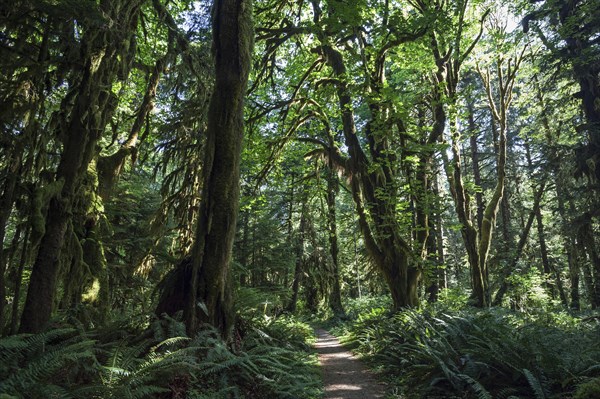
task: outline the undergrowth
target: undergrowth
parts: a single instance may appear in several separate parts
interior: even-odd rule
[[[93,398],[159,398],[181,399],[256,398],[317,398],[320,393],[320,379],[315,357],[310,353],[307,341],[312,335],[308,326],[290,317],[271,318],[265,317],[242,321],[236,331],[234,343],[226,344],[215,329],[207,327],[194,337],[186,337],[183,323],[172,318],[156,320],[143,330],[134,328],[126,323],[116,323],[101,330],[84,331],[80,326],[68,326],[33,335],[23,334],[0,339],[0,399]]]
[[[486,310],[467,309],[459,310],[441,305],[431,306],[421,310],[407,310],[393,314],[384,306],[371,306],[378,300],[363,301],[363,305],[348,306],[357,315],[336,329],[336,333],[345,335],[345,340],[385,375],[401,398],[454,398],[506,399],[529,398],[543,399],[560,398],[600,398],[600,326],[596,319],[582,320],[564,313],[542,312],[532,315],[497,308]]]

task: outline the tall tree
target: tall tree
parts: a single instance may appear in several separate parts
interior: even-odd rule
[[[330,277],[331,285],[329,300],[329,304],[332,311],[337,314],[341,314],[344,310],[342,304],[340,280],[339,248],[338,239],[336,199],[339,191],[339,182],[334,168],[333,157],[328,157],[327,180],[327,192],[326,196],[327,210],[327,218],[329,241],[329,247],[332,263],[332,276]],[[329,148],[334,148],[333,139],[330,134]]]
[[[204,162],[202,171],[203,179],[202,194],[197,232],[192,255],[192,271],[189,294],[184,309],[187,330],[190,334],[196,332],[201,323],[207,322],[219,328],[226,337],[233,325],[232,303],[230,281],[230,261],[236,226],[240,188],[240,162],[243,134],[243,112],[254,38],[251,0],[215,0],[213,22],[213,48],[215,63],[215,83],[208,112],[208,123]]]
[[[585,117],[585,122],[580,128],[586,135],[583,141],[583,145],[577,150],[577,172],[590,178],[597,191],[600,178],[600,109],[597,104],[600,100],[600,64],[597,60],[600,56],[600,47],[598,43],[598,35],[600,31],[600,10],[596,1],[551,1],[547,0],[540,2],[530,2],[533,6],[523,20],[524,29],[527,33],[532,25],[538,35],[554,56],[569,65],[573,73],[572,77],[577,83],[580,90],[573,95],[581,101],[581,108]],[[541,25],[547,21],[546,29]]]
[[[503,59],[499,58],[496,63],[496,75],[497,83],[495,88],[489,70],[479,71],[484,85],[488,106],[494,120],[498,126],[499,142],[498,141],[497,178],[496,185],[491,197],[486,205],[482,216],[481,227],[474,225],[471,215],[470,197],[464,185],[460,146],[460,133],[455,120],[451,127],[452,137],[452,171],[448,172],[448,177],[457,212],[458,218],[462,226],[461,231],[467,252],[470,266],[473,288],[473,297],[475,305],[481,307],[489,306],[491,302],[491,295],[489,289],[489,281],[488,258],[496,219],[504,192],[506,169],[506,138],[508,126],[508,112],[512,99],[516,73],[522,61],[525,48],[513,59],[509,59],[505,67]]]
[[[123,70],[127,71],[126,59],[119,57],[121,49],[130,45],[136,32],[140,7],[144,0],[128,1],[111,1],[103,0],[98,4],[97,13],[91,13],[85,18],[77,21],[85,28],[81,39],[79,61],[82,66],[81,76],[76,77],[71,93],[74,97],[74,103],[69,115],[61,126],[60,134],[63,139],[63,149],[53,185],[45,221],[45,230],[32,271],[20,328],[20,332],[38,332],[45,328],[53,311],[59,267],[59,257],[72,219],[71,214],[76,193],[95,153],[97,143],[116,106],[116,97],[111,91],[112,86]]]

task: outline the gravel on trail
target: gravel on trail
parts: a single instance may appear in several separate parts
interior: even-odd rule
[[[376,399],[385,397],[385,389],[383,385],[376,380],[371,372],[350,352],[341,345],[338,339],[322,329],[316,329],[317,340],[315,344],[322,371],[325,395],[324,399]]]

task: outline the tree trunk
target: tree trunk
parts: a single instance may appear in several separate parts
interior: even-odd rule
[[[580,291],[579,287],[580,283],[580,269],[578,259],[577,261],[576,246],[571,237],[568,238],[569,242],[564,244],[566,246],[569,265],[569,275],[571,288],[570,293],[570,308],[577,311],[581,309],[580,295]]]
[[[306,204],[303,202],[301,211],[300,222],[298,233],[296,237],[295,256],[295,263],[294,276],[292,284],[292,294],[290,301],[286,307],[286,310],[292,313],[296,311],[297,304],[300,286],[304,272],[303,268],[304,256],[304,244],[305,232],[307,228],[306,209]]]
[[[519,57],[513,61],[511,58],[508,62],[506,75],[503,74],[503,59],[499,58],[497,62],[498,95],[499,99],[497,107],[494,97],[489,70],[484,73],[480,72],[488,99],[488,106],[492,115],[492,119],[498,123],[498,136],[497,183],[493,193],[484,211],[478,245],[479,267],[481,282],[477,281],[474,285],[474,290],[476,301],[476,305],[481,307],[490,305],[489,278],[487,261],[491,245],[494,227],[500,204],[504,195],[506,175],[507,141],[507,130],[508,112],[512,98],[512,90],[515,80],[517,71],[525,53],[525,46]]]
[[[545,236],[543,221],[541,213],[541,207],[538,207],[536,211],[536,218],[539,242],[545,280],[553,278],[556,283],[556,288],[559,294],[561,301],[565,307],[568,307],[568,300],[564,288],[560,274],[552,264],[548,255],[548,251]],[[551,284],[545,282],[545,286],[549,293],[554,299],[555,293]]]
[[[64,132],[65,142],[56,174],[56,184],[61,187],[61,191],[50,199],[45,224],[45,230],[32,271],[19,331],[25,333],[37,333],[45,328],[52,314],[59,270],[59,256],[64,243],[67,228],[72,219],[73,199],[96,149],[96,143],[101,136],[105,126],[116,105],[114,95],[110,91],[113,83],[116,79],[119,60],[116,54],[120,43],[124,40],[129,40],[130,36],[119,36],[124,34],[120,30],[97,27],[88,29],[82,40],[89,46],[82,62],[84,66],[83,75],[79,83],[76,102]],[[100,2],[100,8],[107,16],[107,23],[113,23],[123,27],[126,34],[133,35],[137,26],[137,16],[141,0],[136,0],[123,4],[106,1]]]
[[[7,224],[12,211],[15,199],[15,191],[25,171],[30,171],[29,167],[24,167],[23,162],[24,152],[28,142],[34,138],[42,135],[37,131],[38,127],[37,119],[45,101],[45,83],[51,73],[45,68],[40,66],[45,64],[48,58],[51,25],[47,23],[39,44],[35,63],[30,64],[21,74],[32,88],[35,88],[35,95],[30,95],[25,104],[18,106],[11,101],[3,102],[4,109],[0,112],[0,124],[3,128],[2,133],[11,138],[6,141],[13,145],[4,164],[3,186],[0,197],[0,331],[4,325],[6,288],[5,274],[8,264],[8,257],[4,249],[4,242]],[[24,124],[24,129],[18,135],[16,131],[6,133]],[[27,156],[29,161],[35,156],[32,150]],[[26,35],[18,35],[19,40],[25,42]],[[18,43],[16,49],[22,46]]]
[[[295,192],[295,175],[293,171],[290,173],[291,181],[289,188],[290,188],[290,194],[288,206],[287,232],[287,242],[290,248],[293,248],[293,216],[294,212]],[[287,289],[289,282],[289,271],[286,267],[283,286]],[[294,279],[296,274],[294,269]]]
[[[581,305],[580,300],[580,276],[581,272],[580,263],[580,256],[578,252],[578,247],[575,236],[567,224],[567,219],[565,202],[566,194],[565,190],[556,177],[555,178],[555,183],[559,214],[561,218],[561,230],[563,238],[563,247],[567,255],[568,266],[570,282],[570,308],[576,310],[580,310]],[[555,177],[559,174],[555,172]]]
[[[337,84],[337,91],[344,135],[350,158],[346,166],[351,175],[351,189],[359,219],[359,225],[365,241],[366,248],[386,281],[391,294],[395,311],[407,306],[418,306],[417,288],[421,273],[417,267],[409,264],[411,249],[401,236],[396,216],[396,209],[379,196],[378,189],[390,193],[388,199],[396,197],[389,191],[393,189],[388,161],[369,161],[364,152],[357,136],[351,97],[346,82],[346,70],[341,53],[328,44],[321,47],[323,55],[339,80]],[[371,136],[370,152],[375,156],[389,156],[385,151],[379,151]],[[368,211],[364,206],[368,203]]]
[[[542,184],[534,195],[534,201],[532,210],[530,211],[528,219],[520,237],[510,263],[505,270],[502,279],[501,285],[493,301],[492,305],[497,306],[501,305],[503,298],[509,287],[507,279],[511,276],[517,265],[528,239],[529,233],[535,219],[535,215],[539,210],[541,200],[544,193],[545,182],[542,182]]]
[[[474,182],[480,189],[475,194],[477,213],[476,211],[477,221],[477,228],[480,229],[483,221],[483,216],[485,208],[485,205],[483,200],[481,170],[480,165],[478,145],[478,134],[474,116],[475,109],[473,101],[467,101],[468,125],[470,136],[470,147]]]
[[[480,233],[483,229],[484,220],[482,218],[482,229],[477,229],[472,223],[471,218],[470,197],[465,188],[462,176],[462,164],[459,145],[459,134],[457,126],[453,123],[452,130],[452,151],[453,157],[452,164],[453,170],[447,170],[447,175],[453,197],[458,218],[462,226],[461,233],[470,267],[472,287],[472,297],[475,305],[481,307],[488,306],[489,302],[487,299],[488,286],[486,265],[481,263],[482,259],[479,255],[479,251]],[[486,261],[487,257],[482,260]]]
[[[436,226],[435,240],[437,248],[438,276],[439,281],[438,285],[444,289],[448,288],[448,274],[445,266],[446,262],[446,257],[444,249],[444,227],[442,224],[442,210],[438,210],[435,215],[435,228]],[[439,186],[438,175],[435,179],[434,189],[438,197],[440,192]]]
[[[252,0],[215,0],[213,7],[213,49],[215,60],[215,84],[209,106],[207,136],[203,168],[203,184],[197,233],[192,254],[193,260],[190,296],[184,310],[187,332],[191,334],[195,333],[202,323],[208,323],[218,328],[224,337],[228,337],[233,326],[232,297],[229,274],[232,247],[235,234],[240,190],[239,185],[241,151],[243,135],[243,111],[254,37],[252,22]]]
[[[12,159],[8,160],[4,185],[0,199],[0,333],[4,325],[4,321],[6,289],[5,275],[7,267],[7,255],[4,249],[4,243],[6,228],[13,206],[15,190],[19,174],[18,172],[21,166],[22,151],[16,148],[12,154]]]
[[[540,246],[540,252],[542,260],[544,279],[544,286],[553,299],[555,296],[555,291],[552,286],[548,281],[550,278],[554,277],[559,295],[565,307],[568,307],[568,303],[560,275],[556,269],[551,265],[546,242],[542,215],[541,212],[541,206],[534,207],[537,226],[539,244]],[[526,157],[529,169],[532,170],[534,166],[532,160],[530,147],[528,139],[526,137],[524,145],[526,153]],[[547,130],[549,133],[549,128]]]
[[[332,157],[330,157],[328,172],[326,201],[327,203],[328,228],[330,249],[330,253],[332,260],[331,290],[329,298],[329,305],[334,314],[342,314],[344,311],[342,306],[340,280],[338,255],[339,253],[336,218],[336,195],[339,189],[339,183],[335,174]]]
[[[31,227],[28,227],[24,237],[16,275],[15,274],[14,295],[11,313],[10,334],[16,334],[18,330],[19,308],[20,299],[21,295],[22,281],[24,269],[28,259],[29,241],[31,234]]]
[[[585,128],[588,140],[583,146],[576,151],[577,175],[586,175],[589,179],[589,187],[597,193],[600,179],[600,108],[598,104],[600,100],[600,65],[597,61],[597,52],[594,48],[597,44],[597,32],[593,23],[589,23],[585,26],[579,27],[579,18],[583,17],[583,2],[573,1],[559,2],[558,13],[561,27],[556,29],[566,45],[566,47],[559,57],[569,61],[572,66],[575,80],[579,83],[580,91],[573,96],[582,100],[581,107],[585,116]]]
[[[435,262],[435,270],[432,284],[428,287],[429,297],[429,302],[436,302],[438,299],[440,288],[447,289],[447,274],[445,266],[444,239],[441,211],[440,209],[436,209],[434,216],[434,228],[432,228],[432,232],[431,241],[432,249],[430,253],[436,253]],[[433,180],[433,192],[436,197],[440,195],[438,178],[437,173]]]
[[[567,214],[565,204],[565,200],[568,190],[559,178],[560,174],[560,158],[556,150],[556,138],[560,135],[560,131],[554,132],[551,126],[547,111],[547,105],[536,74],[533,78],[536,93],[536,97],[542,110],[541,115],[541,121],[544,128],[546,141],[549,146],[549,155],[547,155],[554,178],[554,184],[556,192],[556,197],[558,205],[558,213],[560,217],[560,221],[563,240],[563,247],[566,254],[571,286],[570,294],[571,298],[570,306],[563,285],[559,270],[554,266],[554,271],[561,299],[565,305],[570,307],[575,310],[580,310],[579,277],[580,271],[575,241],[574,236],[571,230],[567,225]]]
[[[592,218],[588,215],[583,215],[579,220],[581,224],[578,230],[578,237],[589,257],[591,265],[591,276],[588,283],[591,303],[593,309],[600,307],[600,255],[597,249],[592,224]]]
[[[139,137],[147,117],[154,108],[154,102],[161,74],[163,73],[170,54],[156,61],[155,65],[148,80],[147,88],[126,141],[121,146],[117,152],[109,156],[99,158],[97,163],[99,190],[99,194],[105,202],[111,197],[112,193],[124,166],[128,156],[135,154],[140,141],[143,141],[145,134]]]
[[[594,302],[594,283],[592,274],[590,266],[588,262],[587,263],[585,248],[583,244],[579,244],[578,253],[582,260],[580,265],[583,277],[584,287],[590,300],[590,304],[592,309],[598,308]]]
[[[241,287],[246,286],[248,281],[249,259],[249,234],[250,216],[250,212],[247,210],[242,213],[242,224],[241,228],[242,232],[242,236],[240,244],[238,253],[240,254],[240,263],[242,267],[242,271],[239,277],[239,283]]]

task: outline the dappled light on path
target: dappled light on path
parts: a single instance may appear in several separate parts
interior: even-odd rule
[[[318,353],[323,375],[325,395],[325,399],[375,399],[384,397],[384,389],[382,385],[376,381],[369,370],[357,359],[339,343],[338,339],[328,333],[324,330],[316,330],[317,336],[317,340],[315,347]]]

